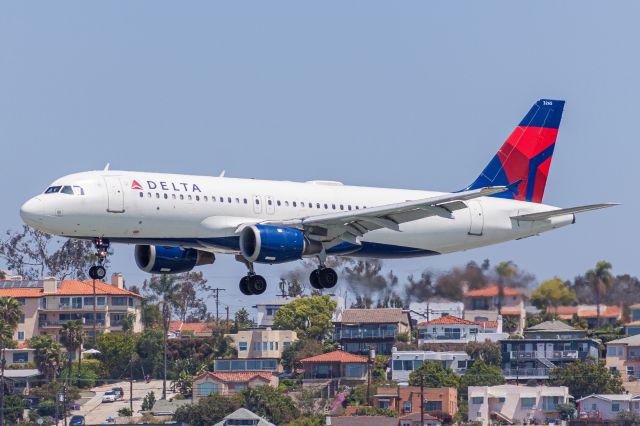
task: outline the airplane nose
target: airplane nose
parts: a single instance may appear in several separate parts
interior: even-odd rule
[[[20,215],[22,219],[26,224],[31,225],[33,224],[36,225],[42,222],[44,215],[44,204],[40,198],[34,197],[29,200],[23,204],[20,210]]]

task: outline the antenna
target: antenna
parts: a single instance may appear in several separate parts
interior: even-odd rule
[[[223,177],[225,176],[226,170],[222,170],[218,177],[222,178]]]
[[[110,165],[110,163],[107,163],[104,168],[103,171],[109,171]]]

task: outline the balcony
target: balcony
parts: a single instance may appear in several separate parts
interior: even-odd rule
[[[547,379],[549,376],[550,368],[512,368],[510,369],[503,369],[503,373],[506,379]]]
[[[545,358],[552,361],[557,360],[577,360],[579,357],[579,351],[575,350],[555,350],[551,351],[513,351],[509,352],[510,358],[512,360],[534,360],[538,359]]]
[[[45,311],[68,311],[93,312],[94,308],[93,305],[85,305],[63,304],[50,304],[46,307],[40,307],[40,310]],[[96,305],[96,311],[104,311],[107,309],[107,305]]]
[[[470,338],[475,338],[476,334],[458,333],[446,333],[442,334],[421,334],[418,339],[425,340],[467,340]]]
[[[376,330],[368,329],[341,329],[336,331],[335,336],[336,340],[345,339],[395,339],[398,331],[392,330],[386,330],[380,329]]]
[[[109,305],[109,311],[114,312],[126,312],[129,310],[134,310],[135,308],[136,307],[125,305],[115,305],[111,304],[113,305]]]
[[[73,320],[55,321],[57,320],[48,320],[44,321],[39,321],[39,328],[53,328],[62,327],[66,323]],[[106,325],[104,320],[92,321],[94,320],[84,320],[82,322],[84,327],[93,327],[95,321],[95,325],[99,327],[105,327]]]

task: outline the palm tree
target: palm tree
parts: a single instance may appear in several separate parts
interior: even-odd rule
[[[613,284],[613,277],[610,271],[612,264],[606,261],[598,261],[594,269],[589,270],[586,275],[589,284],[595,295],[596,303],[596,307],[597,327],[599,327],[601,322],[600,319],[600,308],[601,298],[603,294],[610,290]]]
[[[7,345],[11,342],[13,335],[16,330],[22,314],[22,310],[20,304],[16,299],[9,297],[2,297],[0,300],[0,350],[2,353],[0,364],[0,374],[1,378],[0,385],[0,425],[4,425],[4,395],[5,391],[4,380],[4,372],[6,364],[5,349]]]
[[[163,274],[159,276],[153,276],[148,283],[146,281],[144,286],[151,291],[152,295],[146,300],[151,301],[156,300],[160,308],[162,314],[163,332],[164,369],[163,376],[163,384],[162,399],[166,399],[167,353],[167,341],[172,310],[181,308],[184,303],[180,296],[181,285],[176,276],[172,275]]]
[[[43,335],[41,336],[34,336],[30,342],[30,347],[35,349],[35,361],[40,371],[42,371],[46,377],[51,380],[55,380],[58,370],[63,366],[64,362],[62,351],[62,345],[47,335]]]
[[[501,311],[503,303],[504,295],[504,291],[505,283],[516,274],[517,268],[512,261],[504,261],[495,266],[495,270],[498,277],[497,281],[498,289],[498,301],[497,299],[498,314],[501,315]]]
[[[81,362],[81,351],[84,340],[84,331],[82,322],[79,320],[71,320],[63,324],[60,334],[60,340],[67,350],[68,353],[73,353],[78,352],[78,375],[80,374]],[[68,377],[71,378],[71,362],[69,356],[69,366]]]

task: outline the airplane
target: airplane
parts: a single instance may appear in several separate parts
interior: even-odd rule
[[[102,279],[106,274],[104,263],[110,243],[135,244],[134,256],[138,267],[147,272],[164,274],[187,272],[198,266],[214,263],[216,254],[227,252],[246,265],[248,271],[238,285],[244,295],[260,295],[267,289],[266,279],[255,272],[254,264],[277,264],[307,258],[316,258],[319,266],[311,272],[309,279],[313,289],[333,288],[338,280],[337,273],[325,263],[328,256],[347,256],[377,258],[406,258],[450,253],[528,237],[575,223],[576,213],[609,207],[617,204],[608,203],[562,208],[541,204],[564,106],[563,100],[541,99],[534,104],[475,181],[461,191],[443,192],[350,186],[338,182],[321,180],[300,182],[228,178],[222,174],[217,177],[112,170],[90,171],[72,174],[57,179],[42,193],[25,202],[19,213],[26,224],[44,232],[70,238],[92,240],[99,260],[88,270],[91,279]]]

